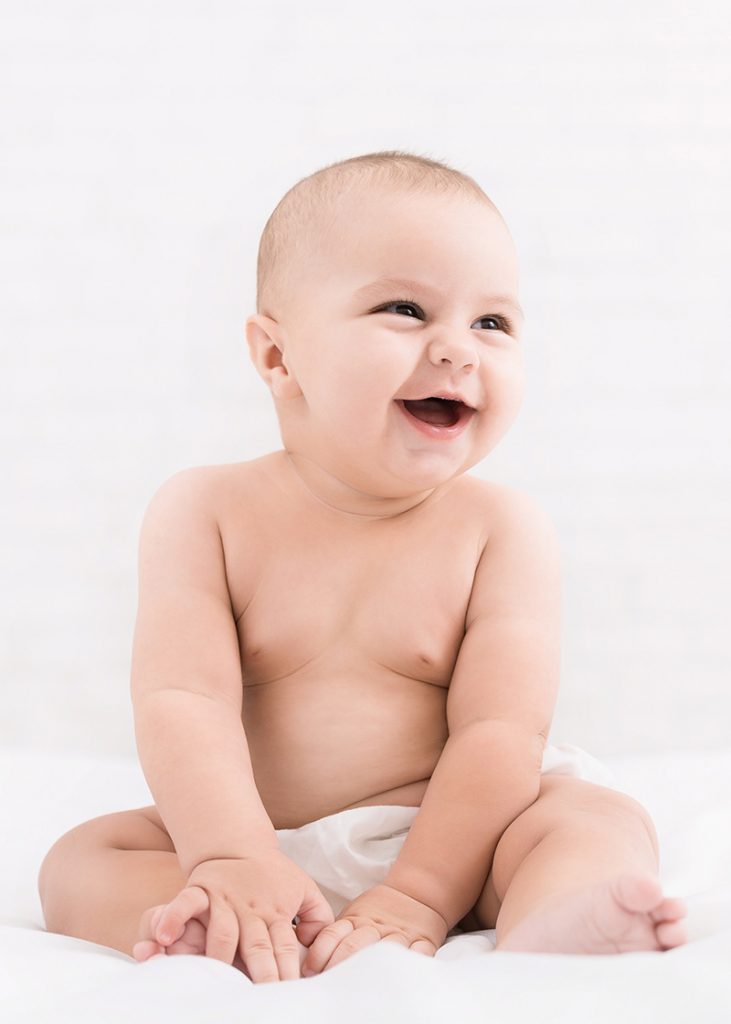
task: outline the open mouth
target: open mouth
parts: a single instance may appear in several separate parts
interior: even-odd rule
[[[462,435],[467,428],[476,410],[459,401],[431,397],[418,400],[396,400],[407,423],[421,434],[435,440],[451,441]]]
[[[472,411],[460,401],[431,397],[418,400],[403,400],[403,405],[408,413],[423,422],[437,426],[448,427],[453,427],[465,416]]]

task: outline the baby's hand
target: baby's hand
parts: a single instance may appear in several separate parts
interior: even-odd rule
[[[155,955],[162,954],[174,955],[179,954],[204,955],[206,943],[206,927],[210,916],[208,898],[203,890],[198,890],[205,898],[205,908],[203,899],[199,900],[200,909],[197,917],[191,916],[186,922],[179,916],[175,925],[171,922],[170,914],[166,915],[164,928],[159,927],[163,914],[171,904],[166,904],[150,907],[143,913],[139,927],[138,940],[132,950],[135,960],[144,961]],[[174,936],[164,941],[157,941],[162,932]],[[192,915],[195,904],[190,903],[190,911]],[[182,904],[178,902],[178,907],[182,909]]]
[[[310,947],[302,964],[302,975],[308,976],[330,968],[366,946],[381,941],[391,941],[429,956],[434,956],[445,940],[448,930],[446,923],[438,913],[419,901],[388,885],[380,884],[363,893],[344,908],[333,923],[324,927]]]
[[[301,945],[309,944],[322,928],[334,920],[332,910],[312,878],[278,849],[269,849],[254,856],[206,861],[194,868],[186,885],[168,905],[148,909],[142,917],[140,940],[132,951],[136,959],[143,960],[157,953],[201,953],[240,968],[253,982],[298,979],[300,975]]]
[[[138,941],[133,948],[133,957],[141,963],[155,955],[205,955],[207,927],[210,921],[210,902],[205,890],[199,889],[200,897],[189,887],[179,893],[172,903],[151,907],[144,912],[140,921]],[[250,977],[238,952],[234,957],[232,965]],[[188,913],[197,915],[184,920]],[[300,960],[304,955],[304,947],[300,952]]]

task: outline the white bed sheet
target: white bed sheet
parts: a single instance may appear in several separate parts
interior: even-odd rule
[[[90,817],[153,802],[143,776],[135,760],[63,755],[20,749],[0,749],[0,785],[5,823],[0,864],[0,1019],[4,1022],[60,1022],[173,1021],[177,1024],[225,1019],[263,1024],[291,1019],[303,1024],[342,1019],[358,1024],[378,1018],[418,1022],[459,1021],[622,1022],[661,1020],[666,1024],[731,1022],[731,748],[719,751],[605,759],[624,789],[642,802],[652,813],[661,843],[661,878],[668,894],[684,896],[689,906],[689,943],[672,951],[600,956],[495,953],[493,930],[452,936],[432,959],[392,944],[374,944],[325,973],[309,979],[254,985],[239,970],[204,957],[158,957],[141,964],[113,949],[45,932],[36,886],[37,872],[47,849],[65,831]]]

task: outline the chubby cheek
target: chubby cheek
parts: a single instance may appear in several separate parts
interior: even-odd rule
[[[332,440],[336,440],[343,437],[354,428],[361,430],[366,426],[364,418],[366,407],[361,396],[352,392],[346,392],[342,387],[337,391],[329,396],[320,414],[321,419],[326,423]]]
[[[500,372],[495,373],[487,389],[486,400],[486,416],[484,417],[485,429],[491,437],[499,438],[506,432],[517,416],[522,404],[525,387],[525,378],[521,364],[502,367]]]
[[[511,374],[506,382],[506,400],[507,414],[510,418],[510,423],[516,417],[522,405],[525,388],[525,378],[522,368]]]
[[[367,429],[369,423],[377,423],[399,386],[399,382],[390,382],[388,373],[383,366],[374,365],[373,361],[360,363],[355,359],[337,367],[337,371],[331,378],[332,385],[328,390],[327,399],[324,403],[324,412],[329,422],[334,426],[347,424],[358,424],[363,429]]]

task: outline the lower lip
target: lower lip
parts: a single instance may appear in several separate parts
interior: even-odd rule
[[[472,418],[474,411],[465,406],[461,407],[459,420],[453,425],[447,426],[427,423],[412,415],[406,408],[402,400],[397,400],[396,404],[400,407],[403,414],[412,426],[426,436],[432,438],[444,440],[450,440],[459,436],[464,432]]]

